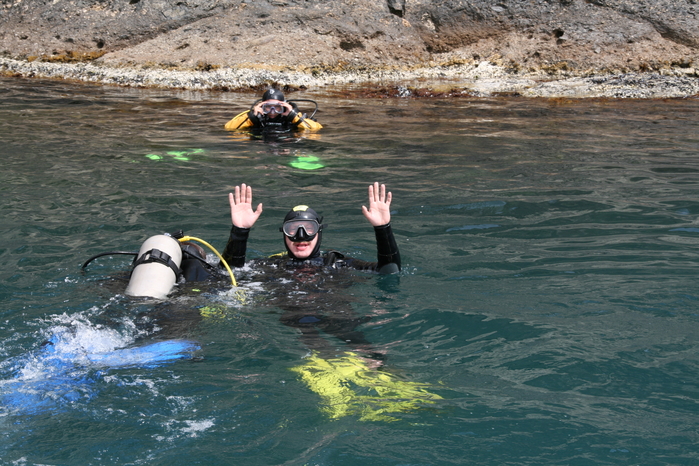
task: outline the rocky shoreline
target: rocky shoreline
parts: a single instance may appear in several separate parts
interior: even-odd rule
[[[251,90],[272,84],[292,89],[340,86],[399,96],[467,95],[476,96],[509,95],[556,98],[678,98],[699,96],[699,0],[545,0],[524,2],[520,0],[224,0],[128,0],[3,0],[0,6],[0,75],[72,80],[110,85],[210,90]]]
[[[105,85],[136,87],[215,91],[252,91],[272,84],[288,89],[316,89],[326,87],[355,88],[359,94],[380,88],[385,96],[406,97],[461,96],[485,97],[506,95],[536,98],[622,98],[647,99],[699,97],[699,79],[694,69],[671,69],[653,72],[603,73],[581,76],[570,73],[552,75],[546,72],[516,72],[488,61],[448,66],[418,67],[410,69],[387,69],[303,72],[255,68],[222,67],[208,70],[165,69],[157,67],[131,66],[110,66],[92,63],[59,63],[36,60],[19,60],[0,57],[0,75],[28,78],[56,79]]]

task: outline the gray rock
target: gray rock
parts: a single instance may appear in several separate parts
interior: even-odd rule
[[[90,61],[102,67],[202,71],[237,69],[330,76],[342,74],[376,82],[418,70],[429,79],[439,70],[474,69],[486,61],[520,80],[557,80],[609,74],[652,73],[661,76],[679,76],[690,80],[697,77],[699,50],[699,5],[696,0],[421,0],[65,0],[0,0],[0,54],[7,59],[64,63]]]

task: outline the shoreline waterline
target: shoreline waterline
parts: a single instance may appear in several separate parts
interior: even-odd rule
[[[633,99],[686,98],[699,96],[699,79],[695,70],[672,69],[659,72],[582,75],[568,74],[554,77],[545,73],[516,73],[487,61],[471,64],[417,68],[408,70],[363,70],[308,72],[247,68],[222,67],[209,70],[177,70],[152,67],[116,67],[88,62],[66,63],[20,60],[0,57],[0,76],[64,80],[115,86],[212,91],[248,91],[272,84],[304,89],[324,87],[394,87],[396,97],[411,97],[460,94],[475,97],[489,97],[499,95],[509,95],[536,98],[629,98]],[[413,92],[418,88],[423,92]]]

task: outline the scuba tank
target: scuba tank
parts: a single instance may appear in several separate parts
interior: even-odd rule
[[[181,274],[180,266],[182,262],[182,250],[179,242],[174,237],[167,235],[158,235],[148,238],[142,245],[135,260],[130,280],[125,291],[125,295],[141,297],[152,297],[158,299],[164,299],[177,282]]]
[[[191,241],[203,243],[217,255],[220,260],[219,265],[225,267],[233,287],[237,287],[234,275],[229,266],[219,252],[204,240],[190,236],[185,236],[181,229],[171,234],[167,233],[150,237],[142,245],[138,252],[118,251],[104,252],[91,257],[82,266],[83,272],[91,262],[99,257],[115,255],[129,255],[134,257],[130,279],[124,293],[129,296],[140,297],[150,297],[163,300],[177,283],[202,281],[222,277],[219,267],[209,264],[206,259],[206,253],[204,249]]]

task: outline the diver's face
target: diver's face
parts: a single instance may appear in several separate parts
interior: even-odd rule
[[[290,237],[284,237],[286,244],[289,250],[296,258],[301,259],[305,259],[309,257],[312,253],[319,239],[319,235],[317,235],[310,241],[301,241],[297,242],[291,241]]]

